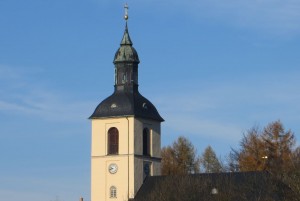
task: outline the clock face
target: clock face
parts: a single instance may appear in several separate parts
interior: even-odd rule
[[[110,164],[108,169],[111,174],[115,174],[117,172],[118,168],[117,164],[113,163],[111,164]]]

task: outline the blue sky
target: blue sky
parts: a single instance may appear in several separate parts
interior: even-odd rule
[[[243,132],[255,125],[264,126],[268,123],[280,119],[287,129],[294,131],[299,145],[300,133],[300,55],[300,0],[257,0],[247,1],[229,0],[225,1],[215,0],[162,1],[154,0],[128,0],[129,7],[129,33],[140,58],[139,73],[140,92],[154,103],[165,120],[162,126],[162,139],[163,145],[171,144],[179,135],[186,135],[194,144],[200,153],[210,144],[220,156],[224,156],[230,151],[230,147],[237,148]],[[0,198],[7,201],[29,200],[34,201],[67,201],[78,200],[80,196],[90,201],[90,123],[87,118],[91,115],[97,104],[113,92],[114,72],[112,61],[121,40],[125,24],[122,17],[125,1],[113,0],[43,0],[1,0],[0,5],[0,153],[1,160],[0,173]]]

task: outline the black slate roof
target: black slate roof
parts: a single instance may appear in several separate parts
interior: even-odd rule
[[[94,112],[91,116],[90,119],[125,116],[132,116],[150,119],[162,122],[164,120],[159,114],[157,110],[153,104],[139,93],[137,90],[133,92],[119,91],[116,90],[113,94],[100,103],[96,108]]]
[[[232,201],[255,201],[259,200],[263,201],[268,200],[274,200],[272,201],[282,200],[282,186],[276,184],[267,172],[237,172],[233,173],[221,173],[199,174],[168,176],[157,176],[147,177],[143,184],[136,195],[131,201],[195,201],[223,200]]]

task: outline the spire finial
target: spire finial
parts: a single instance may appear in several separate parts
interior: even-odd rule
[[[129,8],[127,3],[125,3],[124,10],[125,8],[125,12],[124,19],[127,21],[129,17],[128,16],[128,10]]]

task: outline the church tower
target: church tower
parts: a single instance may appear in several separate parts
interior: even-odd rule
[[[126,201],[134,197],[140,188],[146,176],[160,175],[160,166],[161,160],[160,156],[161,144],[161,122],[164,121],[153,104],[139,93],[138,88],[138,65],[140,61],[129,35],[127,23],[128,17],[126,4],[125,9],[125,17],[126,22],[124,34],[119,48],[116,53],[114,58],[115,78],[114,93],[99,104],[90,118],[92,125],[91,160],[91,201]]]

